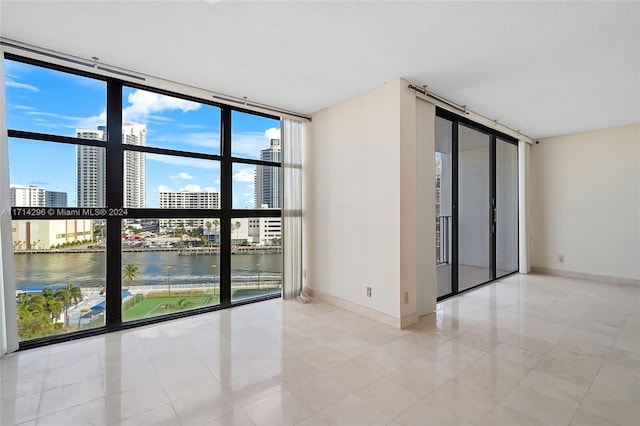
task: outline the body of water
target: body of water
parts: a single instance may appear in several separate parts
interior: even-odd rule
[[[74,283],[84,287],[100,287],[106,285],[106,256],[104,252],[72,253],[55,252],[57,253],[42,253],[18,254],[14,256],[15,263],[16,288],[21,289],[26,286]],[[123,264],[133,263],[139,268],[139,272],[131,285],[185,284],[218,283],[220,274],[220,263],[218,255],[180,256],[177,251],[164,251],[158,252],[151,251],[147,252],[123,252]],[[245,254],[232,256],[232,283],[240,284],[255,281],[269,281],[282,280],[282,253],[275,254]],[[129,282],[123,279],[123,285],[128,286]]]

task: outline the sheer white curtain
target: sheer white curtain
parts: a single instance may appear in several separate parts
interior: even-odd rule
[[[284,265],[283,276],[283,297],[288,300],[297,297],[302,289],[302,161],[302,143],[304,126],[303,122],[285,118],[282,122],[283,166],[283,184],[282,237]]]
[[[16,305],[15,300],[16,296],[15,291],[13,260],[9,188],[8,151],[8,145],[5,108],[4,71],[4,65],[2,52],[0,49],[0,356],[18,349]]]

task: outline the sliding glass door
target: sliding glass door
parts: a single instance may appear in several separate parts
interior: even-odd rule
[[[450,120],[440,117],[436,117],[436,135],[435,152],[436,174],[436,239],[437,291],[438,298],[452,293],[451,264],[451,248],[452,218],[453,158],[452,134],[453,124]]]
[[[491,136],[458,123],[458,168],[457,220],[458,230],[458,290],[463,291],[491,280],[491,244],[490,189],[491,184],[490,174],[491,170],[490,158]]]
[[[518,256],[518,146],[497,137],[495,146],[496,156],[495,166],[496,170],[495,207],[496,228],[495,232],[496,244],[496,279],[518,270],[519,261]]]
[[[438,286],[438,299],[450,296],[514,272],[518,270],[518,200],[517,141],[504,135],[442,110],[438,110],[436,121],[436,254]]]

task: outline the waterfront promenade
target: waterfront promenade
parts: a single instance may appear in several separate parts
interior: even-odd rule
[[[180,255],[203,255],[208,254],[215,255],[219,255],[220,251],[220,247],[190,247],[184,248],[162,247],[130,247],[122,246],[122,252],[176,252]],[[61,249],[34,249],[16,250],[13,254],[38,254],[61,253],[98,253],[106,251],[104,247],[98,248],[89,246],[87,247],[77,247]],[[233,254],[275,254],[283,252],[281,246],[233,246],[231,252]]]

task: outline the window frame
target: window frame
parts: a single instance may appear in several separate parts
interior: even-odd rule
[[[280,293],[233,301],[231,295],[231,280],[232,218],[282,217],[282,208],[246,209],[233,208],[233,164],[278,167],[282,177],[283,161],[275,162],[231,156],[231,115],[235,111],[277,120],[282,128],[282,117],[271,115],[167,90],[62,66],[10,53],[4,52],[4,59],[99,80],[106,82],[106,141],[87,139],[14,129],[8,129],[8,138],[26,139],[106,148],[106,187],[105,214],[101,216],[90,214],[45,216],[37,218],[20,214],[12,214],[12,220],[91,219],[104,219],[106,234],[106,257],[105,292],[106,296],[105,323],[103,327],[32,339],[19,342],[19,350],[151,324],[281,297]],[[122,253],[121,244],[123,219],[168,219],[216,219],[220,221],[220,264],[218,269],[220,282],[220,304],[148,318],[122,322]],[[220,165],[220,209],[190,209],[128,208],[126,217],[107,214],[112,210],[124,209],[124,153],[129,151],[218,161]],[[122,111],[123,91],[125,87],[143,90],[220,108],[220,155],[149,146],[122,144]]]

